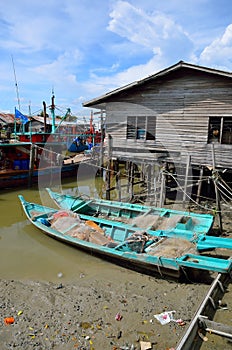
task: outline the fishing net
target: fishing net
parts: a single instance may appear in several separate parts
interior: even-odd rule
[[[179,238],[164,238],[157,244],[149,246],[146,250],[146,253],[150,255],[167,257],[170,258],[176,258],[188,253],[196,254],[196,249],[194,243],[191,242],[187,240]]]

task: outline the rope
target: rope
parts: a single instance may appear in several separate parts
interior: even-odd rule
[[[232,194],[231,189],[226,183],[220,176],[217,171],[211,176],[213,177],[208,177],[208,176],[198,180],[187,187],[192,187],[199,184],[201,182],[206,181],[213,180],[221,194],[229,200],[232,200]],[[178,181],[174,175],[166,170],[162,170],[164,174],[171,177],[175,182],[179,188],[170,189],[174,191],[179,190],[193,203],[198,207],[205,210],[209,210],[215,213],[215,208],[209,208],[208,206],[202,205],[195,201],[183,188]],[[120,176],[120,171],[113,170],[106,167],[97,165],[92,163],[90,159],[87,158],[85,161],[86,164],[95,168],[100,169],[107,172],[110,172],[111,176]],[[60,157],[60,158],[64,158],[68,156],[66,156],[60,153],[35,145],[37,148]],[[202,199],[213,202],[213,199],[205,196],[200,196]],[[153,185],[155,182],[146,180],[147,184]],[[125,170],[126,177],[129,175],[129,170]],[[227,204],[230,209],[228,202],[226,202],[224,198],[222,198],[225,202],[226,206]],[[138,177],[133,176],[134,181]],[[192,175],[187,177],[193,179]],[[224,190],[224,191],[218,186],[220,185]],[[178,174],[181,179],[182,176]],[[223,192],[226,191],[227,193]],[[68,157],[71,158],[73,157]]]
[[[160,258],[161,260],[161,256],[158,256],[158,264],[157,265],[158,271],[161,277],[163,277],[163,272],[162,274],[161,268],[162,264]]]

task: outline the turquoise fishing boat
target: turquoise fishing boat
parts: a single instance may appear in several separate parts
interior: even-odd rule
[[[109,219],[126,223],[134,226],[135,225],[144,229],[172,231],[188,234],[192,237],[201,234],[207,235],[212,228],[214,220],[214,216],[209,214],[200,214],[188,211],[181,211],[165,208],[161,208],[137,204],[105,200],[101,199],[77,197],[63,193],[63,194],[55,192],[48,188],[47,187],[47,192],[59,208],[70,210],[79,214],[87,214],[91,216]]]
[[[183,232],[142,230],[138,227],[134,227],[125,223],[120,222],[78,213],[65,209],[55,209],[26,201],[23,196],[19,195],[19,198],[28,220],[43,233],[62,242],[128,268],[153,275],[156,274],[165,275],[177,278],[188,276],[191,270],[196,277],[196,272],[210,272],[231,273],[232,265],[232,261],[224,257],[225,258],[201,254],[198,250],[198,242],[203,248],[204,240],[192,241]],[[218,246],[228,246],[231,254],[232,243],[232,239],[214,237],[218,242]],[[208,249],[210,244],[208,242],[204,249]],[[223,244],[221,240],[225,240]]]

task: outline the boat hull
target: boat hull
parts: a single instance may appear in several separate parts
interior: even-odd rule
[[[173,237],[163,236],[162,232],[157,232],[151,231],[143,232],[138,228],[104,219],[90,217],[86,215],[77,215],[69,211],[62,211],[28,202],[21,196],[19,196],[20,201],[27,216],[31,223],[35,225],[38,229],[50,237],[104,259],[125,267],[152,275],[168,276],[173,278],[179,278],[189,276],[188,271],[199,272],[202,277],[202,272],[216,272],[227,273],[231,271],[232,266],[232,262],[224,259],[210,258],[195,254],[189,253],[175,257],[164,254],[157,253],[157,249],[161,248],[161,253],[166,247],[161,245],[171,239],[173,243]],[[88,240],[82,237],[88,229]],[[177,235],[175,243],[181,239]],[[96,243],[99,239],[99,234],[101,243]],[[181,244],[185,241],[182,236]],[[57,224],[60,228],[58,231]]]
[[[37,184],[39,180],[46,184],[51,182],[56,179],[60,178],[64,178],[71,177],[76,175],[78,170],[78,164],[69,164],[71,165],[66,165],[62,167],[57,166],[49,167],[41,169],[35,169],[31,176],[29,170],[8,170],[0,171],[0,189],[11,188],[22,187],[30,183]]]
[[[70,210],[76,213],[84,214],[88,213],[88,215],[106,217],[110,219],[117,219],[123,221],[127,221],[134,225],[144,228],[151,227],[155,227],[155,230],[172,230],[173,232],[188,233],[192,236],[201,234],[206,235],[211,231],[214,220],[214,216],[209,214],[200,214],[196,213],[149,206],[144,205],[98,199],[91,198],[85,199],[67,194],[62,194],[55,192],[48,188],[47,191],[50,196],[60,208]],[[137,217],[140,221],[136,220]]]

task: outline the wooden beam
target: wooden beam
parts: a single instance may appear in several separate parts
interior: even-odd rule
[[[205,330],[206,331],[217,335],[231,339],[232,339],[232,327],[221,323],[219,323],[212,321],[205,317],[201,316],[199,318],[199,326]]]

